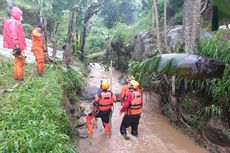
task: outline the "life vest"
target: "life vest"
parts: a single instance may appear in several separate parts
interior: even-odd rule
[[[130,115],[134,115],[141,114],[142,112],[142,100],[141,93],[137,91],[130,91],[132,92],[134,97],[133,98],[133,99],[130,104],[128,110],[127,108],[126,114]]]
[[[101,91],[98,95],[99,99],[98,104],[99,110],[104,111],[111,110],[113,105],[113,93],[110,91],[105,91],[107,92]]]

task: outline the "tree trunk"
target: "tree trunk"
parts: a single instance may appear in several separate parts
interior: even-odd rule
[[[156,0],[153,0],[154,10],[155,8],[154,12],[155,16],[156,27],[157,39],[158,48],[160,52],[161,53],[162,53],[161,46],[160,38],[159,25],[158,9],[156,2]]]
[[[152,27],[154,30],[156,26],[155,25],[155,15],[154,11],[155,13],[154,3],[152,1]]]
[[[46,51],[47,50],[46,54],[48,54],[48,38],[47,33],[46,22],[43,22],[45,26],[45,28],[43,32],[43,34],[44,38],[43,36],[44,41],[43,42],[45,43],[43,43],[45,47]],[[44,20],[44,19],[43,18],[43,20]]]
[[[201,0],[185,0],[184,3],[184,12],[183,23],[184,35],[185,45],[184,49],[186,53],[196,54],[197,52],[198,43],[199,39],[199,26],[200,22],[201,4]]]
[[[68,67],[70,66],[71,60],[71,56],[70,52],[72,44],[73,36],[73,29],[74,15],[74,11],[72,8],[69,13],[69,17],[68,30],[66,41],[64,48],[63,46],[64,51],[63,56],[63,61],[66,65]]]
[[[79,39],[79,35],[78,26],[76,24],[75,34],[76,40],[78,43]]]
[[[81,59],[82,61],[84,57],[84,55],[83,57],[84,53],[84,50],[86,38],[87,26],[88,22],[92,16],[100,10],[101,3],[102,5],[104,2],[104,0],[101,0],[97,2],[92,2],[87,9],[84,15],[84,17],[82,25],[83,26],[82,29],[81,35],[80,40],[81,38],[80,43]]]
[[[54,40],[53,45],[52,58],[54,59],[56,56],[58,43],[58,39],[55,37],[57,37],[57,33],[59,25],[59,22],[57,22],[54,29],[53,34]]]
[[[81,36],[80,45],[81,57],[82,62],[84,57],[84,55],[83,57],[85,44],[86,39],[86,35],[87,25],[88,20],[83,22],[83,27]]]
[[[167,36],[167,0],[164,0],[164,40],[166,52],[170,52],[169,47],[168,49]]]

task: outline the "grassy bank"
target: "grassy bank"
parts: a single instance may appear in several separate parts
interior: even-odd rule
[[[28,65],[26,69],[26,80],[19,84],[12,92],[12,87],[18,84],[12,79],[13,71],[13,61],[0,57],[1,64],[0,67],[1,71],[0,76],[0,88],[2,91],[8,89],[6,93],[1,93],[0,100],[0,153],[34,153],[39,152],[66,153],[75,152],[77,148],[74,145],[74,128],[61,104],[63,97],[64,89],[68,88],[67,94],[73,95],[75,86],[81,88],[82,84],[78,82],[80,81],[78,73],[70,73],[70,71],[58,66],[47,66],[44,77],[38,78],[36,74],[36,70],[34,66]],[[67,77],[71,74],[72,76],[69,80]],[[32,66],[33,70],[29,70]]]

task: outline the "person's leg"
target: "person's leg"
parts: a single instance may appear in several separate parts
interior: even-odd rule
[[[101,113],[99,114],[102,120],[103,125],[105,130],[105,134],[106,136],[110,136],[111,130],[110,124],[110,120],[111,110],[109,111],[101,111]]]
[[[25,58],[16,56],[15,57],[14,72],[14,79],[19,81],[23,81],[24,79],[24,72]]]
[[[14,79],[16,80],[20,79],[18,77],[18,73],[19,61],[18,57],[15,56],[14,70]]]
[[[140,115],[133,115],[132,118],[131,132],[132,135],[137,137],[138,135],[138,128],[140,117]]]
[[[88,130],[89,135],[92,136],[93,134],[93,125],[92,120],[96,117],[90,113],[90,115],[89,113],[86,117],[86,122]]]
[[[25,62],[25,58],[21,57],[20,58],[20,64],[19,68],[19,72],[18,76],[19,74],[19,79],[20,81],[24,80],[24,68]]]
[[[130,125],[131,127],[130,116],[129,115],[125,115],[123,118],[120,128],[120,132],[122,136],[123,135],[125,137],[127,137],[127,133],[126,130]]]
[[[37,71],[39,76],[43,76],[42,75],[44,71],[44,55],[43,50],[34,50],[33,52],[35,56],[36,60]]]
[[[44,71],[44,58],[39,58],[38,60],[37,58],[37,63],[38,75],[41,76],[43,75]]]

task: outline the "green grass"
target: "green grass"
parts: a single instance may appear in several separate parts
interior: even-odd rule
[[[227,30],[220,31],[212,38],[201,38],[200,48],[199,49],[199,53],[200,55],[212,58],[230,63],[230,42],[228,41],[222,39],[228,35],[230,35],[230,32]],[[225,72],[223,77],[219,79],[211,79],[202,81],[194,82],[195,86],[197,86],[201,91],[205,91],[205,92],[208,96],[214,98],[212,99],[222,103],[225,102],[226,104],[229,99],[230,95],[230,68],[225,67]]]
[[[72,89],[79,85],[79,79],[77,72],[72,73],[73,78],[67,80],[67,73],[70,73],[69,70],[66,71],[59,66],[46,66],[44,77],[39,78],[35,75],[28,74],[29,72],[27,67],[25,80],[30,79],[22,83],[12,92],[3,93],[0,97],[0,153],[39,153],[43,152],[62,153],[72,153],[76,151],[73,134],[74,130],[73,126],[62,107],[61,102],[63,99],[64,88],[66,88],[71,80],[74,86],[69,87],[70,91],[75,91]],[[0,66],[1,70],[0,77],[1,80],[0,85],[1,88],[8,88],[17,83],[13,79],[13,64],[10,60],[0,57],[1,64]],[[82,88],[80,84],[78,88]],[[31,68],[31,65],[27,66]]]
[[[10,85],[14,83],[13,74],[13,60],[7,59],[4,58],[0,56],[0,73],[1,71],[0,76],[0,90],[4,88],[6,88],[10,86]]]

